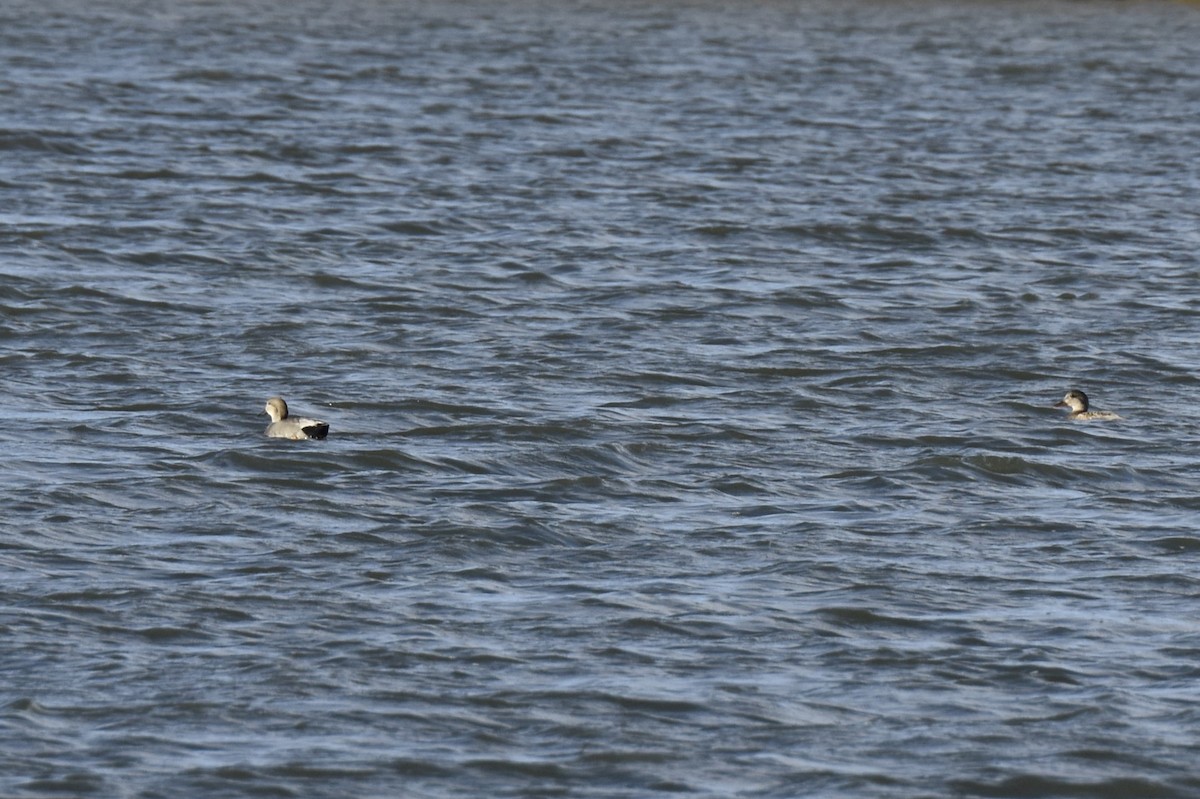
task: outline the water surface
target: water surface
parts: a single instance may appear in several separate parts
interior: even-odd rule
[[[611,2],[196,2],[10,2],[0,17],[0,354],[6,506],[0,550],[0,794],[16,797],[300,796],[1189,797],[1198,794],[1196,500],[1197,222],[1200,20],[1193,6],[1154,2]],[[275,394],[333,426],[326,442],[266,440],[263,402]],[[1073,386],[1126,418],[1116,424],[1071,424],[1049,406]]]

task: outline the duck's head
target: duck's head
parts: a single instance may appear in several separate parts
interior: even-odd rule
[[[1085,393],[1079,390],[1072,389],[1065,395],[1061,401],[1055,403],[1054,407],[1068,408],[1075,413],[1085,412],[1088,408],[1088,399]]]
[[[265,412],[270,416],[272,422],[276,422],[287,418],[288,412],[286,402],[280,397],[274,397],[268,400],[264,408]]]

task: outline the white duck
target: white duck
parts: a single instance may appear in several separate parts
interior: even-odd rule
[[[323,421],[307,418],[289,416],[286,402],[280,397],[273,397],[266,402],[265,409],[271,420],[265,431],[265,435],[272,437],[278,437],[296,440],[313,439],[325,439],[329,430],[329,424]]]

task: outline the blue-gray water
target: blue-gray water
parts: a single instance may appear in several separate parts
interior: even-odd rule
[[[1167,2],[494,2],[13,0],[0,9],[0,482],[0,795],[7,797],[1113,797],[1200,796],[1200,426],[1195,415],[1200,357],[1200,8]],[[326,442],[266,440],[263,404],[274,393],[333,425]],[[1074,386],[1125,421],[1075,425],[1049,406]]]

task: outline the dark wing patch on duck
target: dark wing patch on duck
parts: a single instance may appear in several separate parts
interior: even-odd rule
[[[326,423],[316,423],[302,428],[303,432],[312,439],[322,440],[326,438],[329,430],[329,425]]]

